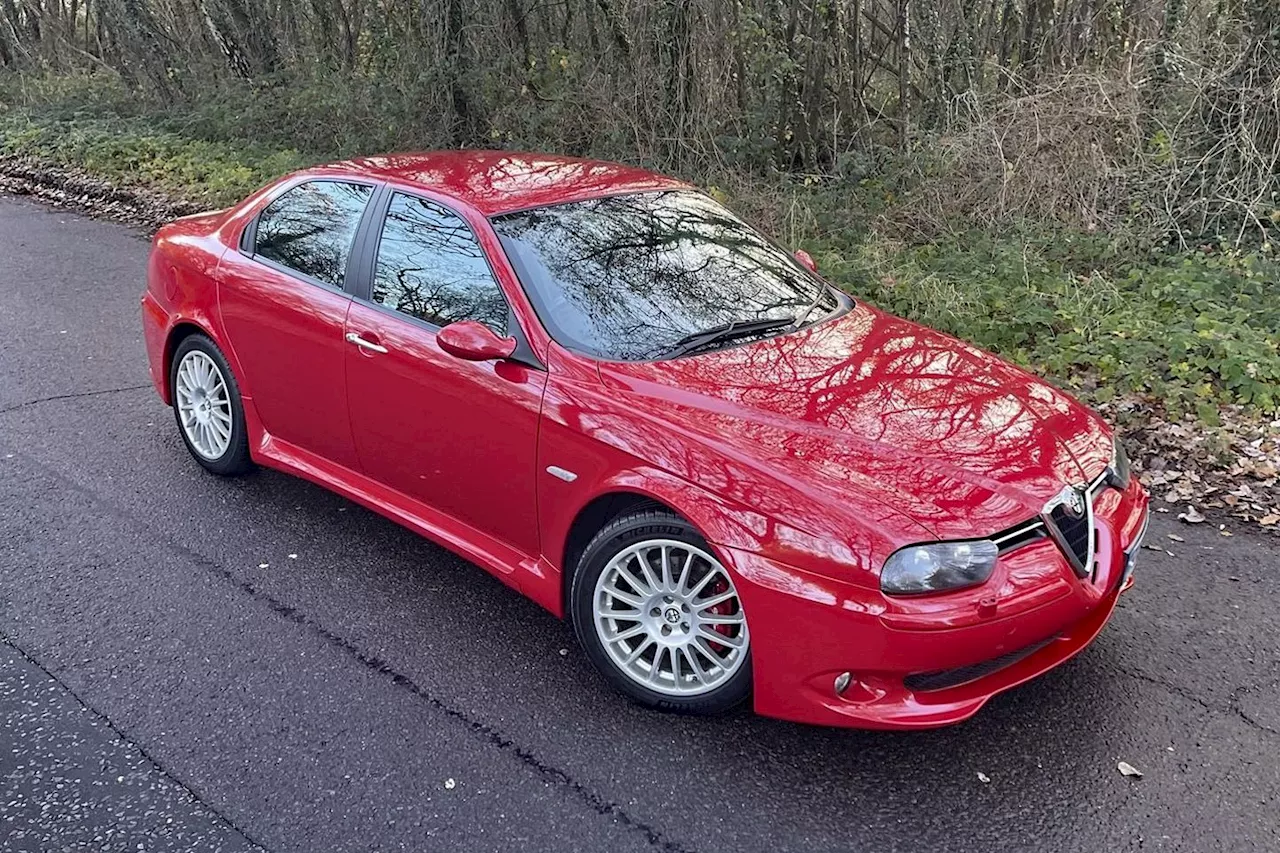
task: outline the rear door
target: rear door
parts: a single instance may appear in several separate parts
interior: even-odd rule
[[[465,361],[443,352],[436,342],[437,331],[449,323],[470,319],[486,324],[502,337],[519,332],[505,297],[470,226],[462,217],[438,203],[406,193],[387,193],[385,221],[371,232],[371,280],[358,295],[348,314],[346,358],[350,420],[361,465],[367,476],[532,556],[540,552],[534,489],[538,422],[546,374],[540,367],[508,359],[484,362]]]
[[[344,288],[355,239],[375,189],[374,184],[321,178],[298,184],[277,197],[250,222],[239,251],[225,253],[221,268],[220,309],[229,342],[242,369],[248,394],[265,430],[274,437],[353,470],[358,467],[346,406],[344,323],[352,299]]]

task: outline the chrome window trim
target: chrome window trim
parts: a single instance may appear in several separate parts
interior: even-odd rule
[[[1035,535],[1039,538],[1037,534],[1043,534],[1045,527],[1044,521],[1038,517],[1029,521],[1006,530],[996,535],[989,537],[990,541],[996,544],[1000,554],[1003,555],[1035,540],[1029,539],[1024,542],[1014,541]]]

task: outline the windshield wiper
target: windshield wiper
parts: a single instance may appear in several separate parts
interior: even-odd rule
[[[796,328],[799,329],[808,318],[811,313],[815,310],[822,300],[827,294],[827,288],[824,284],[819,289],[814,298],[802,313],[793,321]]]
[[[736,321],[696,332],[681,338],[669,347],[664,349],[661,354],[668,358],[675,358],[714,343],[731,340],[771,331],[793,325],[795,321],[794,317],[748,321]]]

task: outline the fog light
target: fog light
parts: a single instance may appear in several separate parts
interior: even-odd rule
[[[835,692],[839,695],[844,693],[851,683],[852,677],[851,672],[843,672],[836,677],[834,683]]]

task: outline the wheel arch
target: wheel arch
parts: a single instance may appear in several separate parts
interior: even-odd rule
[[[194,334],[202,334],[211,339],[215,340],[210,332],[201,325],[189,319],[181,319],[176,322],[167,333],[163,353],[163,398],[167,405],[173,405],[172,372],[172,361],[177,349],[182,341]]]
[[[762,548],[762,532],[767,529],[765,518],[754,511],[735,506],[704,488],[662,471],[650,469],[623,473],[603,483],[598,492],[578,510],[568,527],[560,553],[561,581],[560,603],[567,615],[572,580],[578,558],[592,538],[603,526],[624,513],[642,509],[656,509],[668,511],[691,525],[704,539],[728,568],[721,546],[757,551]]]
[[[684,514],[666,502],[643,492],[624,489],[614,489],[599,494],[580,508],[570,525],[561,552],[561,605],[566,615],[570,613],[570,599],[573,576],[582,553],[598,531],[615,519],[630,513],[645,510],[661,510],[669,512],[693,524]]]

